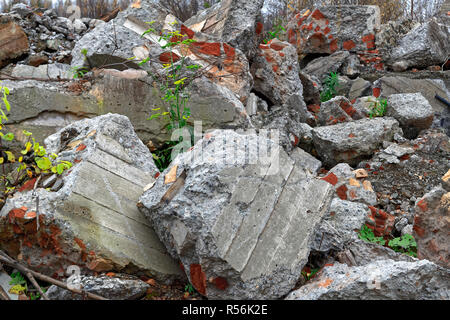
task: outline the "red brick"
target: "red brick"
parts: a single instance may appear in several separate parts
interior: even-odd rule
[[[213,281],[215,286],[220,290],[224,290],[229,286],[227,280],[221,277],[216,277]]]
[[[224,51],[228,59],[233,60],[234,60],[236,53],[236,52],[235,48],[232,47],[225,43],[223,45]]]
[[[354,42],[351,40],[347,40],[349,41],[345,41],[343,44],[343,48],[346,50],[350,50],[356,46]]]
[[[193,38],[195,34],[195,32],[189,28],[184,25],[182,25],[181,28],[181,34],[186,35],[187,35],[189,39],[193,39]]]
[[[163,52],[165,53],[160,54],[159,58],[160,62],[166,64],[170,64],[172,61],[172,59],[174,63],[180,60],[180,57],[174,53],[167,52]]]
[[[313,18],[317,20],[321,20],[326,18],[325,17],[321,12],[319,9],[317,9],[312,13],[311,17],[312,15],[312,19]]]
[[[191,45],[197,49],[192,50],[195,52],[196,51],[203,54],[216,56],[220,56],[221,54],[221,43],[216,43],[218,42],[213,43],[207,42],[195,42]]]
[[[260,22],[259,21],[256,25],[255,31],[257,35],[260,35],[263,31],[264,27],[262,23]]]
[[[339,187],[336,191],[337,194],[339,198],[343,200],[347,200],[347,195],[348,187],[347,189],[346,185],[343,185]]]
[[[323,180],[333,185],[334,186],[338,183],[338,179],[336,175],[334,173],[330,173],[330,174],[323,178],[320,179]]]
[[[206,276],[204,272],[202,270],[201,265],[197,264],[191,264],[190,267],[190,276],[192,285],[196,288],[197,291],[203,295],[206,295]]]

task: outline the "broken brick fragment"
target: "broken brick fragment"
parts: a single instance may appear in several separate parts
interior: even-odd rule
[[[199,293],[203,295],[206,295],[206,276],[204,272],[202,270],[201,265],[197,264],[191,264],[190,267],[190,276],[191,282],[192,284]]]

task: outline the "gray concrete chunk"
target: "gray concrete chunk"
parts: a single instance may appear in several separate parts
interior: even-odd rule
[[[289,292],[297,281],[302,268],[307,263],[313,232],[316,225],[327,210],[332,197],[333,187],[324,181],[314,178],[321,162],[302,151],[294,152],[292,157],[288,156],[280,146],[272,140],[253,134],[239,134],[232,131],[217,130],[209,134],[190,151],[178,156],[166,171],[165,176],[176,172],[177,180],[172,184],[164,184],[165,177],[159,177],[152,189],[145,192],[140,199],[139,208],[152,223],[158,235],[173,256],[180,259],[191,282],[200,293],[211,299],[276,299]],[[252,158],[264,144],[271,146],[273,154],[269,154],[266,163],[259,158]]]

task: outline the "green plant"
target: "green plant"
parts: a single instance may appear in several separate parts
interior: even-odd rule
[[[306,281],[308,281],[314,277],[320,269],[321,268],[313,268],[315,269],[310,269],[310,272],[304,271],[301,272],[301,273]]]
[[[385,99],[376,98],[375,100],[371,98],[370,98],[366,101],[370,102],[369,109],[370,109],[369,113],[369,117],[372,119],[374,117],[381,117],[385,115],[387,107],[387,100]]]
[[[169,122],[167,129],[171,131],[184,128],[188,130],[191,136],[191,143],[193,140],[193,128],[187,123],[191,116],[191,111],[187,104],[190,98],[188,88],[192,78],[200,67],[199,65],[187,63],[184,49],[196,41],[177,31],[171,31],[160,34],[158,41],[162,49],[166,50],[167,55],[170,59],[169,63],[163,64],[163,72],[160,74],[151,74],[155,84],[158,86],[158,90],[162,93],[161,99],[167,110],[161,110],[161,108],[153,108],[150,117],[146,120],[152,120],[160,118],[166,118]],[[161,149],[153,153],[154,160],[158,168],[162,171],[169,165],[172,160],[172,149],[183,140],[181,133],[177,141],[167,141]],[[151,26],[156,21],[148,22],[150,26],[141,36],[158,33]],[[141,65],[149,62],[150,58],[146,58],[137,64]],[[178,49],[176,54],[174,51],[176,46]],[[187,74],[194,74],[192,77]],[[177,24],[176,20],[173,25]],[[173,59],[176,55],[177,59]]]
[[[385,245],[386,241],[382,238],[384,237],[375,237],[375,236],[372,230],[365,225],[363,225],[363,226],[359,232],[359,238],[367,242],[380,244],[381,245]]]
[[[168,141],[164,143],[162,148],[155,150],[152,154],[154,161],[158,169],[162,172],[170,165],[172,158],[171,160],[172,152],[173,148],[180,142],[178,141]]]
[[[339,74],[334,72],[331,72],[329,76],[328,75],[323,84],[323,88],[324,88],[320,95],[320,98],[321,102],[325,102],[331,100],[337,93],[337,89],[336,89],[339,84]]]
[[[285,28],[280,24],[278,24],[273,27],[272,31],[269,31],[266,38],[264,39],[264,43],[266,44],[270,41],[278,37],[282,32],[286,32]]]
[[[188,283],[185,287],[184,291],[190,294],[192,294],[196,291],[195,290],[192,284],[190,283]]]
[[[75,66],[70,69],[73,75],[73,79],[78,79],[83,78],[86,73],[89,72],[88,68],[87,68],[83,66]],[[88,59],[87,58],[87,49],[83,49],[82,48],[81,53],[84,57],[84,60]]]
[[[406,254],[415,257],[417,257],[417,244],[413,236],[409,234],[405,234],[405,235],[393,239],[389,241],[388,246],[394,250],[394,251]]]
[[[25,172],[30,179],[35,175],[52,172],[57,174],[61,174],[72,167],[72,163],[68,161],[62,161],[58,159],[56,154],[52,154],[48,155],[46,149],[32,138],[32,133],[25,130],[21,133],[28,137],[20,156],[16,157],[13,152],[4,147],[3,141],[8,141],[10,142],[16,138],[12,132],[6,133],[4,131],[3,121],[8,121],[8,118],[3,110],[4,105],[7,112],[11,111],[11,106],[8,101],[9,89],[0,85],[0,91],[2,95],[3,105],[0,104],[0,165],[2,165],[2,173],[0,173],[0,181],[4,183],[5,191],[4,196],[15,190],[15,186],[19,183],[21,178],[25,176],[21,173]],[[14,181],[8,180],[5,165],[16,163],[20,163],[16,169],[17,173]]]
[[[167,117],[170,121],[167,130],[180,129],[187,126],[187,120],[191,117],[191,112],[187,105],[189,98],[187,87],[189,83],[188,77],[186,75],[186,71],[200,69],[199,65],[187,65],[186,56],[183,54],[184,50],[178,50],[181,56],[179,60],[174,61],[174,48],[179,47],[188,46],[197,40],[187,38],[178,31],[169,31],[161,34],[158,41],[166,44],[160,46],[167,51],[170,58],[170,62],[163,65],[164,70],[163,74],[158,76],[152,74],[154,80],[159,85],[159,89],[162,94],[162,100],[168,107],[168,111],[161,111],[161,108],[154,108],[152,113],[148,120],[152,120],[161,117]],[[142,34],[143,36],[149,33],[154,33],[157,31],[151,27]],[[138,63],[141,65],[149,61],[149,57]],[[147,23],[153,25],[154,21]],[[173,24],[177,24],[176,20]]]

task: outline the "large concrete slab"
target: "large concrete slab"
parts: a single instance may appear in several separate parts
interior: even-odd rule
[[[289,292],[297,281],[303,266],[307,263],[314,229],[328,208],[334,188],[326,182],[315,178],[318,161],[305,152],[294,152],[291,158],[285,151],[271,140],[261,136],[216,130],[198,142],[192,151],[179,155],[166,172],[167,176],[176,173],[177,179],[173,184],[165,184],[162,176],[156,180],[155,185],[140,197],[139,208],[152,222],[158,235],[172,255],[180,259],[191,282],[200,293],[211,299],[276,299]],[[264,143],[272,146],[272,152],[266,162],[262,161],[251,162],[249,155],[256,155]]]

